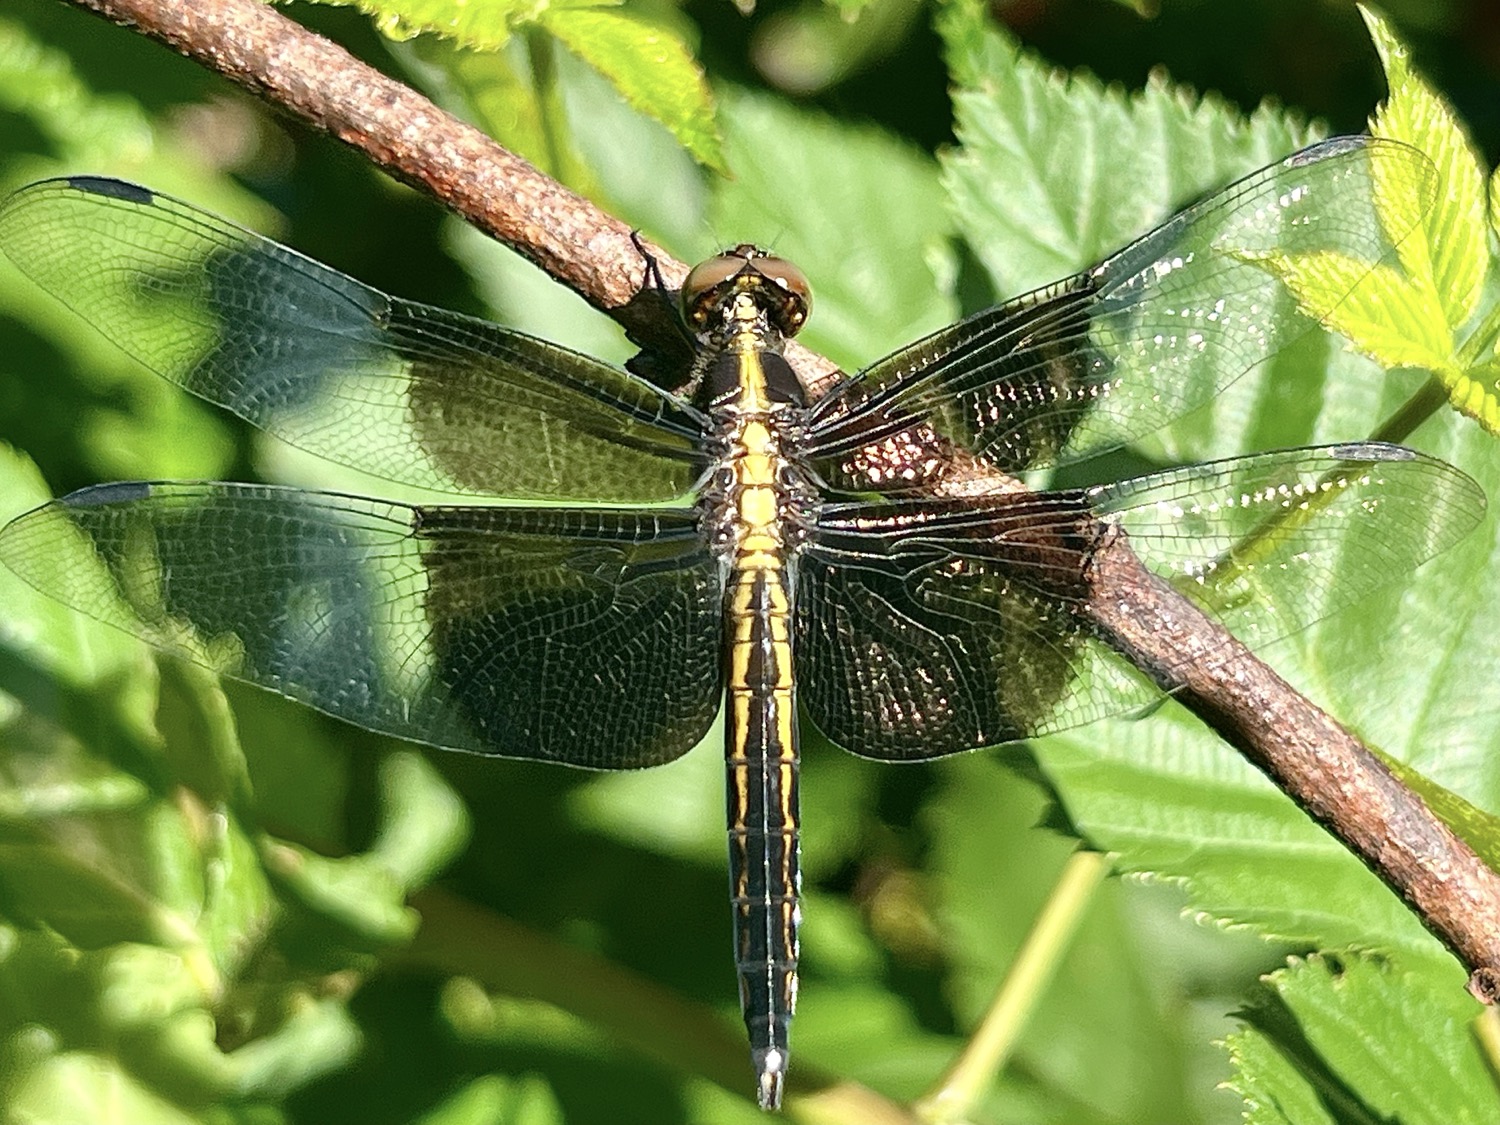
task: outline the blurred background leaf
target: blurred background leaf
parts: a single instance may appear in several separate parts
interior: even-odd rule
[[[410,751],[231,683],[220,686],[46,602],[0,573],[0,1121],[756,1122],[749,1086],[622,1047],[617,1033],[536,995],[510,996],[401,953],[416,921],[405,897],[427,883],[520,924],[545,949],[588,954],[700,1012],[731,1051],[742,1049],[725,908],[721,763],[709,748],[645,775],[611,776]],[[850,369],[979,305],[1081,268],[1209,189],[1327,132],[1359,131],[1386,87],[1365,26],[1350,5],[1053,0],[999,6],[996,26],[973,4],[768,2],[748,14],[715,0],[544,9],[458,27],[491,9],[432,0],[424,10],[372,4],[380,29],[350,9],[297,5],[290,12],[480,124],[687,259],[745,238],[767,242],[804,266],[816,291],[808,342]],[[1177,1123],[1371,1118],[1495,1120],[1495,1094],[1471,1040],[1461,972],[1388,890],[1187,714],[1169,703],[1139,721],[1114,721],[1018,751],[901,768],[859,761],[812,738],[804,759],[805,971],[793,1066],[856,1078],[899,1100],[927,1091],[973,1028],[1080,835],[1135,875],[1105,883],[1040,1007],[974,1120]],[[235,218],[387,291],[492,317],[611,359],[630,354],[617,328],[520,261],[324,139],[303,132],[172,53],[52,0],[12,0],[0,16],[0,187],[73,171],[133,178]],[[1272,649],[1277,670],[1380,747],[1480,810],[1500,810],[1500,541],[1494,519],[1412,582]],[[26,454],[4,460],[0,517],[98,479],[208,477],[330,483],[325,475],[134,367],[0,263],[0,439]],[[1209,409],[1105,463],[1100,473],[1369,434],[1422,384],[1317,337],[1233,388]],[[1453,102],[1486,167],[1500,151],[1500,31],[1482,0],[1410,0],[1385,12],[1416,66]],[[1412,436],[1498,493],[1500,457],[1475,423],[1444,410]],[[651,35],[667,37],[671,69],[650,62]],[[684,78],[697,56],[708,84]]]

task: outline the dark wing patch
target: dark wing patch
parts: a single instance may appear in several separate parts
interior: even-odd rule
[[[896,760],[933,758],[1044,733],[1087,670],[1093,633],[1086,612],[1089,556],[1104,528],[1093,519],[1081,492],[1001,496],[973,504],[925,499],[877,505],[835,505],[824,510],[798,571],[797,651],[800,699],[814,722],[833,741],[862,756]],[[1129,678],[1114,678],[1098,685],[1093,694],[1119,700],[1129,691]],[[1137,690],[1137,703],[1151,697]]]
[[[718,564],[701,544],[692,512],[520,508],[422,508],[340,495],[236,484],[157,484],[87,490],[25,514],[0,532],[0,560],[31,584],[72,607],[223,672],[369,729],[440,747],[604,769],[643,767],[674,759],[702,739],[719,709],[722,582]]]

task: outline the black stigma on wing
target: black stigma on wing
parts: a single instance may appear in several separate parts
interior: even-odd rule
[[[138,205],[152,205],[155,201],[155,196],[150,190],[139,185],[111,178],[83,175],[68,177],[67,183],[73,188],[88,193],[121,199]]]

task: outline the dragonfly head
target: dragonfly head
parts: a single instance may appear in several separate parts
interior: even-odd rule
[[[805,323],[811,307],[810,285],[801,270],[793,264],[750,244],[741,244],[695,266],[681,286],[682,315],[694,332],[712,330],[717,320],[744,315],[737,310],[761,315],[784,336],[794,336]]]

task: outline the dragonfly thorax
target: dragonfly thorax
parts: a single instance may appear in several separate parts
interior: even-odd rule
[[[720,423],[717,465],[699,502],[716,551],[725,559],[740,556],[750,538],[752,548],[773,550],[780,558],[794,553],[804,536],[817,495],[809,475],[795,456],[804,412],[796,407],[778,405],[769,411],[748,413],[729,407],[716,414]]]

